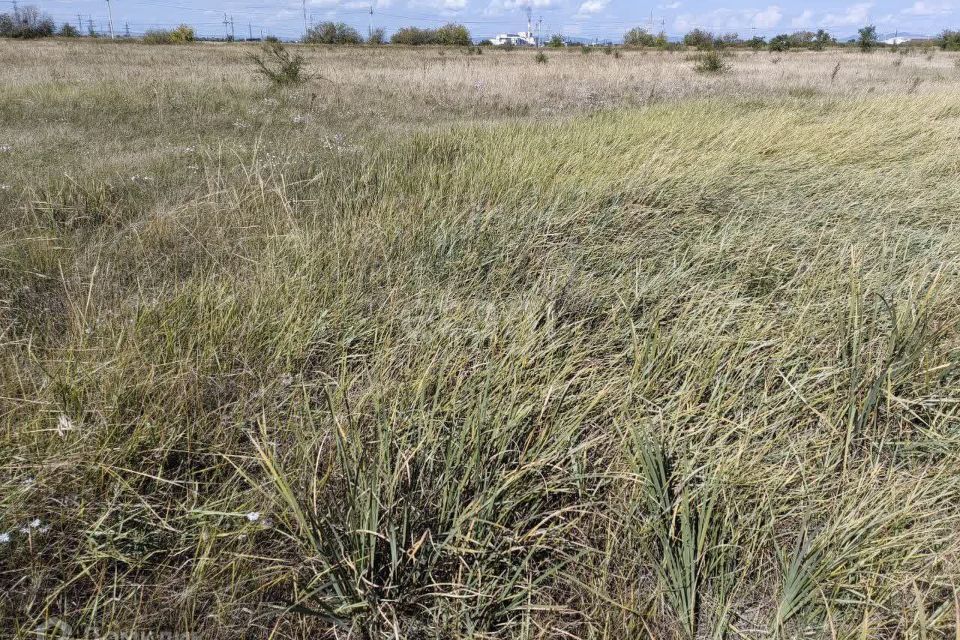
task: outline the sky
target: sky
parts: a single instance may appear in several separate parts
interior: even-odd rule
[[[804,3],[768,2],[745,0],[655,0],[648,2],[633,0],[306,0],[307,22],[331,20],[348,22],[365,35],[370,25],[391,31],[406,25],[429,27],[453,21],[467,25],[476,40],[504,32],[526,31],[526,14],[528,5],[536,22],[542,19],[542,32],[545,36],[556,33],[590,39],[618,41],[627,29],[638,26],[678,36],[698,26],[719,33],[736,32],[745,37],[824,27],[838,38],[854,34],[862,25],[875,24],[881,33],[937,34],[945,28],[960,28],[960,0],[855,1],[819,0]],[[200,35],[216,36],[225,34],[224,15],[232,16],[236,38],[264,34],[290,38],[298,37],[304,30],[303,0],[110,0],[115,28],[121,34],[128,26],[131,33],[183,23],[192,24]],[[34,4],[61,22],[93,21],[99,30],[106,31],[108,8],[107,0],[19,0],[21,5]],[[0,0],[5,5],[13,0]]]

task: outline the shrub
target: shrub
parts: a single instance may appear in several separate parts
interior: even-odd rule
[[[592,48],[586,45],[582,45],[581,48],[581,53],[585,55],[591,54],[592,52]]]
[[[755,36],[745,43],[752,49],[756,51],[761,50],[767,46],[767,43],[765,38],[761,36]]]
[[[194,30],[190,25],[182,24],[171,32],[171,38],[174,43],[183,43],[194,42],[196,38]]]
[[[544,52],[540,51],[535,55],[535,60],[537,64],[545,64],[548,62],[548,58]]]
[[[694,30],[686,34],[683,39],[683,44],[689,47],[694,47],[700,50],[708,50],[713,48],[714,42],[714,37],[712,33],[701,29],[694,29]]]
[[[355,44],[359,44],[363,42],[362,37],[356,29],[342,22],[325,21],[311,27],[307,32],[304,38],[304,42],[312,44],[327,44],[332,45]]]
[[[873,50],[878,45],[878,41],[876,29],[875,25],[868,25],[858,30],[859,36],[856,43],[862,51],[867,52]]]
[[[452,46],[468,46],[472,44],[472,40],[470,32],[465,26],[453,23],[449,23],[435,30],[436,36],[436,44]]]
[[[727,64],[720,53],[715,50],[711,50],[700,53],[697,57],[695,67],[696,71],[703,73],[721,73],[727,69]]]
[[[604,54],[607,55],[612,55],[614,51],[613,47],[609,45],[608,45],[604,47]]]
[[[415,27],[404,27],[395,32],[391,38],[393,44],[418,46],[427,45],[440,45],[469,46],[473,43],[469,31],[462,25],[451,23],[436,29],[426,29]]]
[[[263,47],[263,55],[252,54],[251,59],[256,66],[258,71],[272,82],[274,86],[282,86],[302,83],[306,78],[302,75],[304,60],[301,55],[291,55],[281,42],[268,42]]]
[[[779,34],[770,40],[769,45],[769,50],[772,52],[784,52],[789,50],[791,46],[791,38],[786,34]]]
[[[142,40],[145,44],[173,44],[174,42],[171,30],[159,29],[153,29],[145,32],[144,36]]]
[[[948,51],[960,51],[960,31],[944,30],[939,37],[939,44],[942,49]]]
[[[385,31],[383,28],[377,28],[372,31],[368,40],[368,44],[375,45],[381,45],[387,42]]]
[[[657,46],[658,41],[656,37],[644,29],[639,27],[635,27],[626,32],[623,39],[625,46],[636,47],[652,47]]]
[[[829,35],[829,33],[822,29],[819,29],[814,36],[812,43],[812,48],[817,51],[821,51],[828,45],[832,44],[834,41],[833,37]]]
[[[61,37],[70,38],[74,38],[80,36],[79,30],[68,23],[64,23],[59,31],[57,35]]]
[[[562,36],[558,34],[553,34],[547,43],[547,46],[551,48],[564,48],[565,44]]]
[[[0,37],[30,39],[54,36],[55,30],[55,23],[51,17],[33,6],[27,6],[15,9],[10,13],[0,14]]]

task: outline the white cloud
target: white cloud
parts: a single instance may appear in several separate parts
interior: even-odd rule
[[[411,0],[407,6],[411,8],[416,8],[429,9],[441,11],[460,11],[467,8],[467,0]]]
[[[580,5],[577,13],[582,16],[589,15],[593,15],[601,12],[605,10],[609,4],[610,0],[587,0]]]
[[[674,1],[669,3],[657,6],[659,9],[668,10],[675,10],[681,7],[682,3],[678,1]]]
[[[801,14],[795,17],[791,21],[791,26],[798,29],[808,27],[813,21],[813,12],[810,10],[804,10]]]
[[[922,0],[918,0],[910,7],[903,9],[900,13],[917,16],[949,15],[952,11],[952,6],[944,2],[929,2]]]
[[[556,7],[560,4],[560,0],[491,0],[484,13],[490,15],[500,15],[522,11],[528,7],[534,10],[543,9],[548,9]]]
[[[679,31],[686,31],[698,27],[714,31],[727,30],[734,31],[754,28],[767,30],[774,28],[781,23],[783,16],[781,8],[777,5],[771,5],[763,9],[750,9],[742,10],[720,9],[704,14],[692,14],[688,13],[677,16],[674,22],[674,28]]]
[[[840,13],[827,13],[824,17],[823,22],[829,26],[857,26],[865,24],[869,21],[869,13],[873,6],[871,1],[866,3],[858,3],[848,7]]]

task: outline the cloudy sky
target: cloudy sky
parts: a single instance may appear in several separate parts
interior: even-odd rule
[[[453,20],[466,24],[477,39],[505,31],[526,30],[526,7],[530,5],[535,20],[543,19],[543,34],[560,33],[588,38],[617,39],[631,26],[651,26],[674,36],[699,26],[714,31],[765,35],[792,30],[826,28],[839,37],[854,33],[858,27],[868,23],[877,24],[879,32],[939,33],[943,28],[960,26],[960,0],[858,1],[817,0],[805,3],[784,2],[761,5],[747,0],[655,0],[648,2],[633,0],[306,0],[308,21],[337,20],[352,24],[365,34],[370,21],[369,8],[373,2],[373,25],[392,30],[404,25],[430,26]],[[202,35],[224,34],[224,12],[233,16],[236,37],[261,32],[294,38],[303,31],[303,0],[111,0],[115,26],[121,32],[127,24],[132,32],[184,22],[194,25]],[[20,0],[21,4],[35,4],[61,21],[92,20],[105,29],[107,14],[107,0]]]

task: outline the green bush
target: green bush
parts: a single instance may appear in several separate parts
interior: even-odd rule
[[[945,30],[940,34],[939,41],[940,46],[943,50],[950,51],[960,51],[960,31]]]
[[[368,44],[373,45],[381,45],[387,42],[385,31],[383,28],[377,28],[372,31],[368,40]]]
[[[861,51],[868,52],[873,50],[878,45],[878,41],[876,27],[873,25],[868,25],[858,30],[859,36],[857,40],[857,44]]]
[[[79,37],[79,30],[68,23],[64,23],[59,31],[57,35],[60,37],[69,38]]]
[[[779,34],[771,39],[768,46],[771,52],[783,52],[788,51],[791,47],[791,39],[789,35],[785,34]]]
[[[767,45],[766,39],[761,36],[753,36],[750,40],[746,42],[747,46],[756,51],[764,49]]]
[[[708,50],[713,48],[715,39],[712,33],[701,29],[695,29],[685,35],[683,39],[684,45],[702,50]]]
[[[548,58],[544,52],[540,51],[535,55],[535,60],[537,64],[545,64],[548,62]]]
[[[267,78],[277,87],[298,84],[304,81],[303,70],[304,60],[301,55],[291,55],[281,42],[268,42],[263,47],[263,55],[251,54],[251,59],[256,66],[259,73]]]
[[[658,38],[644,29],[639,27],[635,27],[626,32],[623,39],[625,46],[636,47],[653,47],[658,45]]]
[[[314,44],[343,45],[346,44],[360,44],[364,41],[356,29],[342,22],[325,21],[312,26],[307,32],[303,42]]]
[[[195,41],[195,33],[192,27],[182,24],[175,29],[171,30],[156,29],[147,31],[143,38],[143,42],[147,44],[181,44]]]
[[[391,38],[393,44],[418,46],[427,45],[468,46],[472,45],[472,39],[469,31],[462,25],[450,23],[436,29],[427,29],[415,27],[404,27],[395,32]]]
[[[551,48],[564,48],[565,44],[562,36],[558,34],[554,34],[548,41],[546,45]]]
[[[727,69],[727,64],[720,53],[714,49],[700,53],[696,58],[696,62],[695,67],[696,71],[703,73],[721,73]]]

